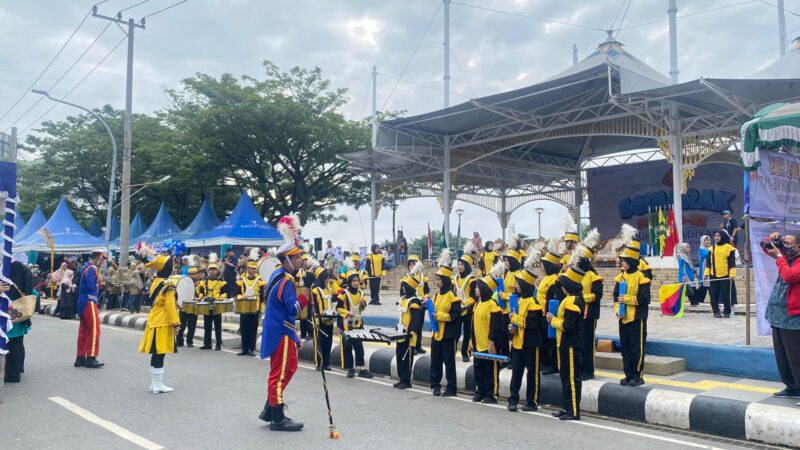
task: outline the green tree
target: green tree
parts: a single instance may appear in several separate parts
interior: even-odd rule
[[[202,73],[182,81],[182,90],[167,91],[174,103],[167,113],[170,122],[186,144],[217,162],[227,184],[249,190],[262,215],[272,222],[286,213],[298,213],[302,223],[312,220],[323,222],[347,219],[334,213],[337,204],[362,205],[368,202],[368,184],[351,173],[346,163],[335,156],[369,145],[369,129],[363,123],[346,120],[338,110],[347,102],[347,89],[333,88],[318,67],[311,70],[295,67],[284,73],[270,61],[264,61],[265,76],[262,80],[245,75],[239,79],[228,73],[216,78]]]

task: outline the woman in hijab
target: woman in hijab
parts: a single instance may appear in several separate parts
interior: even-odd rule
[[[73,279],[74,273],[66,262],[62,262],[60,268],[53,273],[52,282],[56,287],[56,296],[58,299],[59,318],[66,320],[74,319],[76,314],[76,295],[73,283]]]
[[[698,281],[694,296],[690,298],[691,305],[696,306],[704,302],[707,295],[709,284],[709,280],[708,276],[709,270],[709,260],[711,243],[711,239],[709,235],[703,235],[700,239],[700,244],[698,250],[698,268],[697,275]]]

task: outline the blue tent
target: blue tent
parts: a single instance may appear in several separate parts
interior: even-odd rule
[[[207,197],[204,200],[198,213],[192,222],[180,233],[173,238],[184,241],[185,241],[200,233],[201,233],[211,230],[220,224],[221,222],[214,212],[212,204]]]
[[[21,231],[24,227],[26,223],[22,215],[19,211],[15,211],[15,233]]]
[[[153,222],[144,233],[137,237],[137,241],[143,241],[151,244],[158,245],[162,244],[164,240],[171,239],[177,234],[180,233],[180,229],[175,223],[168,211],[163,201]]]
[[[45,228],[54,236],[56,252],[84,252],[99,248],[103,248],[105,244],[103,240],[91,235],[77,223],[70,211],[66,201],[62,197],[55,211],[48,221],[40,228]],[[49,251],[49,248],[39,233],[35,232],[21,241],[17,241],[14,247],[14,252],[43,251]]]
[[[16,230],[16,235],[14,236],[15,242],[20,242],[36,232],[48,221],[39,205],[36,205],[35,209],[25,226]]]
[[[200,247],[215,246],[225,244],[240,245],[274,246],[283,244],[283,239],[277,229],[265,221],[256,210],[248,194],[243,192],[238,203],[227,219],[213,229],[196,235],[185,243],[187,247]]]
[[[102,227],[98,219],[93,217],[91,221],[87,227],[87,232],[92,236],[104,238],[104,232]]]
[[[140,236],[145,232],[145,226],[141,215],[138,211],[131,222],[129,229],[129,248],[132,248],[134,244],[138,241]],[[121,225],[119,219],[115,216],[112,223],[112,240],[109,246],[113,249],[118,250],[120,245],[120,239]]]
[[[116,215],[112,217],[111,232],[110,239],[113,241],[118,239],[120,235],[121,225],[118,215],[117,217]]]

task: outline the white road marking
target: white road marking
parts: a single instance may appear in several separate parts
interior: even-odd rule
[[[87,410],[61,397],[57,396],[48,398],[50,400],[90,422],[140,447],[150,450],[159,450],[165,448],[120,426],[99,417]]]
[[[660,436],[656,436],[640,432],[615,427],[611,426],[582,421],[569,421],[568,423],[622,433],[686,446],[711,450],[724,450],[722,448],[701,444]],[[123,332],[137,334],[144,334],[140,329],[135,331],[123,329],[119,327],[110,325],[100,325],[104,328],[112,329]],[[552,420],[559,420],[547,413],[535,412],[529,412],[519,411],[519,413],[533,415]],[[359,381],[373,383],[391,387],[392,383],[386,383],[375,379],[355,378]],[[473,403],[470,398],[456,397],[444,397],[451,400]],[[504,405],[476,403],[477,406],[482,406],[506,409]],[[432,395],[429,391],[412,388],[405,390],[417,393]],[[303,364],[298,364],[299,368],[316,371],[316,367]],[[326,375],[330,374],[342,377],[346,377],[346,373],[328,371]],[[228,353],[235,354],[238,352],[232,350],[222,349],[222,351]]]

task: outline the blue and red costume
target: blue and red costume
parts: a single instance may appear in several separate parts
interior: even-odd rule
[[[98,311],[98,287],[99,283],[98,270],[96,266],[90,263],[85,263],[81,271],[77,302],[77,310],[80,320],[77,344],[77,358],[96,358],[99,352],[100,332],[100,321]]]
[[[268,383],[268,401],[270,406],[275,407],[283,404],[283,392],[297,369],[298,359],[298,345],[302,344],[295,328],[296,317],[306,305],[307,301],[303,296],[297,297],[294,277],[282,267],[273,273],[267,284],[269,291],[263,323],[261,346],[261,359],[270,358],[270,373]]]

